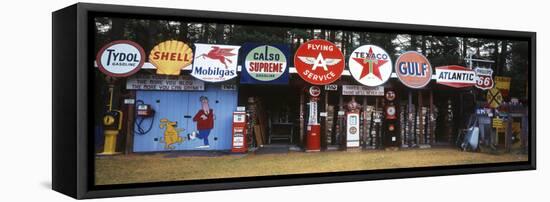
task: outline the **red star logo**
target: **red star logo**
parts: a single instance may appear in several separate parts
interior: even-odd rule
[[[373,52],[371,47],[367,56],[368,57],[362,58],[353,58],[355,61],[362,65],[363,68],[359,79],[361,79],[368,75],[372,73],[375,76],[382,80],[382,78],[380,72],[379,67],[383,65],[388,61],[386,60],[376,60]]]

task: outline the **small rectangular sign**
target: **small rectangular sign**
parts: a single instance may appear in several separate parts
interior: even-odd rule
[[[330,85],[325,85],[324,88],[326,91],[337,91],[338,89],[338,85],[334,84],[328,84]]]
[[[157,90],[180,91],[202,91],[205,89],[204,82],[200,80],[194,78],[190,76],[183,75],[177,76],[172,76],[168,77],[163,75],[149,75],[137,74],[127,79],[126,85],[126,89],[131,90]]]
[[[135,99],[124,99],[124,104],[135,104]]]
[[[384,94],[384,87],[382,86],[371,87],[367,86],[357,85],[343,85],[342,88],[342,95],[350,95],[369,96],[383,96]]]

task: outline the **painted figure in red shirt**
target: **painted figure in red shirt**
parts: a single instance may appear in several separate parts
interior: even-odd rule
[[[205,95],[200,97],[201,107],[194,117],[192,121],[197,122],[197,130],[199,131],[198,138],[203,139],[204,145],[202,146],[197,147],[199,148],[209,148],[208,136],[209,136],[211,130],[214,126],[214,118],[213,109],[210,108],[208,103],[208,99]]]

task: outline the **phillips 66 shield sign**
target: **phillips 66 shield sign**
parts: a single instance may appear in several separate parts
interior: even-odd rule
[[[237,64],[238,54],[240,46],[221,45],[213,44],[199,44],[195,43],[195,58],[193,62],[193,67],[191,75],[198,79],[209,82],[219,82],[226,81],[233,78],[237,77]]]
[[[477,78],[476,81],[476,87],[483,90],[487,90],[493,88],[494,84],[493,77],[492,79],[493,71],[494,70],[487,68],[482,68],[478,67],[474,69]]]
[[[344,57],[342,53],[335,44],[325,40],[310,40],[299,47],[296,52],[294,59],[295,68],[301,78],[307,82],[316,85],[324,85],[329,84],[337,80],[341,75],[344,69]]]
[[[352,77],[362,84],[368,86],[378,86],[385,83],[390,77],[392,72],[392,62],[390,57],[385,50],[377,46],[371,45],[364,45],[354,50],[351,54],[349,61],[349,70]]]

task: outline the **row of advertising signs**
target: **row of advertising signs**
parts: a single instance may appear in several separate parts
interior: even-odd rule
[[[181,70],[191,70],[191,76],[206,82],[223,82],[237,77],[237,69],[240,48],[244,56],[241,61],[242,66],[241,83],[287,84],[289,79],[290,46],[280,44],[272,45],[247,43],[242,46],[194,43],[194,52],[185,42],[170,40],[158,44],[151,51],[149,55],[149,62],[155,66],[159,75],[180,75]],[[412,88],[423,88],[431,81],[433,73],[432,66],[426,57],[415,51],[406,52],[400,55],[394,64],[389,54],[383,49],[374,45],[362,45],[353,51],[348,59],[349,71],[352,77],[363,85],[371,87],[380,86],[386,82],[394,71],[400,81],[406,86]],[[332,42],[325,40],[311,40],[302,44],[296,51],[293,62],[298,75],[307,82],[316,85],[328,85],[339,79],[345,69],[345,58],[339,48]],[[96,59],[97,65],[100,71],[110,76],[117,77],[127,77],[139,71],[145,60],[145,53],[142,47],[133,41],[121,40],[112,42],[104,46],[98,53]],[[493,87],[492,70],[483,68],[470,69],[462,66],[451,65],[447,66],[435,67],[435,75],[437,83],[457,88],[475,86],[481,89],[489,89]]]

